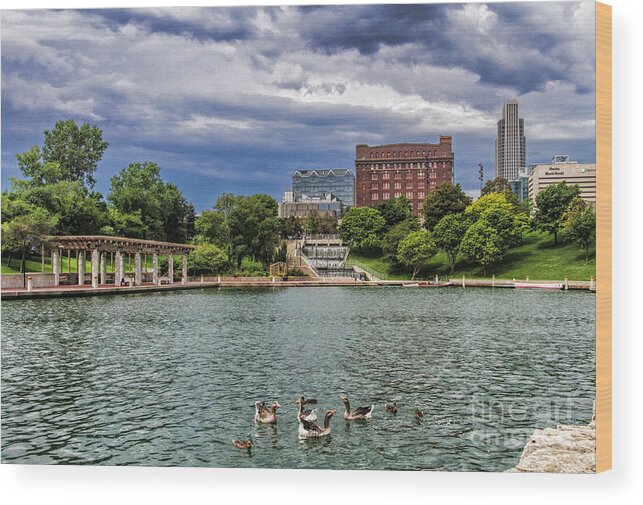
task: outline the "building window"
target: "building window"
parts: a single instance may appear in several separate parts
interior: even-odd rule
[[[414,193],[412,192],[406,192],[406,198],[410,200],[414,198]]]
[[[385,200],[389,200],[390,198],[390,193],[386,192],[384,194],[383,192],[382,199]]]
[[[417,206],[418,210],[421,210],[423,207],[424,202],[423,201],[419,201]]]
[[[386,172],[384,174],[383,172],[383,177],[381,177],[385,180],[391,179],[390,178],[390,173]]]
[[[413,177],[413,173],[411,172],[407,172],[406,177],[408,179],[412,179]]]
[[[437,173],[435,171],[431,171],[433,172],[430,172],[429,177],[430,179],[434,179],[437,178]]]
[[[401,182],[395,182],[394,185],[394,189],[401,189],[402,187],[402,186]]]
[[[401,196],[401,192],[394,192],[394,198],[399,198]]]
[[[395,179],[400,179],[402,178],[402,174],[400,172],[396,172],[395,175]]]
[[[378,180],[378,174],[376,173],[372,173],[371,175],[371,179],[374,180]]]
[[[424,176],[424,171],[422,170],[418,172],[418,178],[423,178]]]
[[[374,190],[378,190],[379,188],[378,184],[377,183],[373,183],[371,186],[371,189]]]
[[[417,198],[424,199],[425,197],[425,193],[424,191],[420,191],[417,196],[419,197]]]
[[[373,201],[377,201],[378,199],[378,193],[372,193],[371,196],[371,200]]]
[[[391,189],[390,188],[390,183],[386,182],[384,184],[383,182],[383,187],[381,187],[385,190]]]
[[[406,189],[413,189],[413,183],[411,182],[407,182],[406,185]]]

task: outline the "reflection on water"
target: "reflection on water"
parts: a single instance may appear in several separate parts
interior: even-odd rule
[[[584,292],[545,292],[477,289],[321,288],[279,288],[260,290],[206,290],[129,296],[3,303],[2,310],[2,461],[24,463],[115,464],[243,467],[382,469],[502,470],[515,465],[523,445],[535,427],[590,421],[595,384],[595,296]],[[337,408],[330,438],[298,441],[295,399],[302,394],[319,399],[319,419],[327,408]],[[372,421],[347,423],[343,420],[339,395],[348,394],[354,406],[377,404]],[[282,405],[277,426],[254,425],[254,401],[279,401]],[[252,436],[256,445],[249,454],[232,446],[231,439]],[[400,411],[395,416],[385,412],[383,404],[396,400]],[[425,412],[422,422],[413,417],[416,407]]]

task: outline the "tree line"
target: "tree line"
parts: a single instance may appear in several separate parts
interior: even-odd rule
[[[459,259],[480,265],[485,276],[489,266],[501,262],[509,249],[521,243],[525,234],[532,230],[546,231],[554,237],[554,245],[558,245],[559,237],[577,242],[585,252],[585,260],[589,261],[589,249],[595,241],[595,214],[593,206],[581,199],[579,185],[569,185],[564,182],[549,186],[537,194],[535,204],[528,202],[519,203],[505,179],[497,178],[486,183],[479,198],[475,202],[463,192],[459,184],[442,183],[428,196],[423,207],[423,221],[413,215],[408,201],[404,196],[389,200],[371,208],[350,208],[339,226],[339,233],[343,240],[359,250],[380,251],[386,260],[410,270],[414,279],[425,264],[439,251],[445,253],[452,273]]]
[[[53,128],[45,131],[42,146],[36,145],[26,152],[17,155],[18,167],[24,177],[11,179],[11,188],[2,192],[2,254],[10,264],[12,255],[21,254],[21,270],[24,271],[25,255],[40,245],[45,235],[68,235],[99,234],[184,243],[194,236],[195,210],[175,184],[163,181],[159,167],[154,161],[132,162],[111,179],[111,186],[106,197],[94,190],[98,165],[109,145],[104,139],[100,128],[86,124],[78,126],[73,119],[57,121]]]
[[[553,235],[555,244],[561,238],[578,242],[589,260],[589,250],[595,239],[595,216],[593,207],[580,198],[580,188],[563,183],[547,187],[537,195],[535,206],[519,204],[506,180],[499,178],[487,182],[479,199],[473,203],[458,184],[444,183],[428,196],[424,204],[422,221],[413,215],[406,197],[391,199],[372,208],[362,207],[349,208],[339,224],[335,216],[312,213],[304,218],[278,218],[278,203],[267,194],[240,196],[227,193],[220,196],[211,209],[205,210],[197,217],[194,207],[173,183],[163,181],[158,163],[150,161],[131,162],[112,178],[106,197],[94,190],[96,170],[109,144],[103,138],[100,128],[86,124],[79,126],[69,119],[57,122],[53,128],[45,131],[42,146],[35,145],[29,151],[16,155],[23,178],[11,178],[11,188],[2,192],[2,254],[8,263],[19,253],[23,272],[26,256],[40,247],[46,235],[67,235],[100,234],[183,243],[190,242],[198,246],[188,259],[190,271],[196,274],[231,272],[246,275],[263,274],[272,261],[286,261],[286,248],[281,239],[298,238],[305,234],[339,233],[346,243],[359,250],[378,250],[391,262],[410,269],[415,277],[425,263],[440,250],[447,255],[452,273],[459,258],[481,265],[485,274],[488,266],[501,261],[509,248],[520,243],[528,230],[543,230]]]

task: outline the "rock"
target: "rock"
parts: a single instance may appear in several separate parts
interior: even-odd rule
[[[560,425],[555,428],[536,429],[524,448],[518,463],[510,472],[538,472],[561,473],[596,473],[596,447],[595,412],[588,426]]]

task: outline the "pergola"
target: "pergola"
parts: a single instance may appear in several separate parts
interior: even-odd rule
[[[114,255],[114,285],[121,285],[125,277],[124,260],[124,254],[133,254],[135,259],[134,278],[134,285],[141,285],[143,281],[141,254],[151,254],[153,258],[153,283],[157,284],[161,282],[158,265],[158,258],[159,254],[168,256],[168,282],[172,284],[174,273],[174,260],[173,255],[182,255],[182,283],[187,282],[187,254],[196,247],[192,245],[101,235],[84,235],[82,236],[51,236],[46,239],[52,250],[52,267],[55,285],[59,285],[61,269],[61,251],[66,250],[75,250],[77,255],[78,277],[78,284],[83,286],[85,273],[85,256],[88,250],[91,255],[91,283],[93,287],[97,287],[100,279],[100,284],[107,284],[107,252]]]

